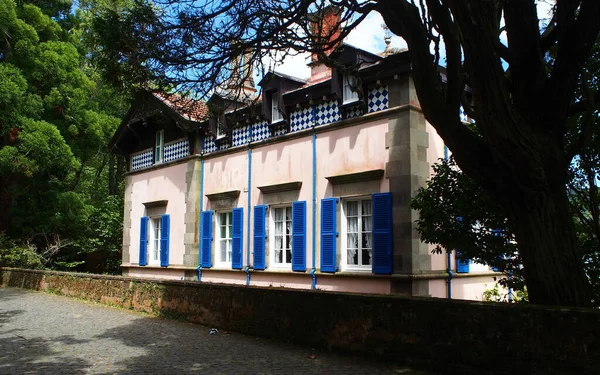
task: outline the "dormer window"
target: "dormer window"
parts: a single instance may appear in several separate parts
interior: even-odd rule
[[[160,130],[156,132],[155,151],[155,156],[154,158],[155,164],[161,163],[163,162],[164,154],[164,130]]]
[[[271,98],[271,121],[272,123],[276,123],[282,121],[283,119],[279,106],[279,100],[278,91],[276,91],[272,93]]]
[[[223,125],[221,116],[217,116],[216,119],[216,138],[219,139],[226,137],[226,134],[224,130],[224,123]]]
[[[359,96],[357,91],[355,91],[357,87],[357,79],[355,76],[348,74],[344,74],[343,79],[343,103],[345,104],[354,102],[359,100]]]

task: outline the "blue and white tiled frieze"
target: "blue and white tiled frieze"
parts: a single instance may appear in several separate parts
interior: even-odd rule
[[[379,86],[373,88],[369,90],[368,99],[368,112],[370,113],[375,112],[389,108],[389,94],[387,86]]]
[[[203,142],[203,153],[209,153],[254,142],[262,141],[271,137],[283,135],[287,133],[287,127],[284,123],[271,129],[270,125],[268,121],[259,121],[254,123],[233,129],[230,142],[215,143],[214,136],[206,136]],[[339,105],[337,101],[332,100],[316,105],[314,109],[314,120],[313,117],[313,107],[311,106],[295,110],[291,112],[290,117],[289,132],[296,132],[316,126],[323,125],[343,120]],[[378,86],[369,90],[368,97],[368,113],[389,109],[389,103],[388,90],[387,86]],[[360,116],[364,114],[364,108],[361,104],[348,107],[346,113],[346,118],[352,118]]]
[[[253,123],[252,126],[252,141],[260,141],[269,138],[271,135],[271,131],[269,127],[269,125],[267,121],[259,121],[261,122]]]
[[[317,105],[316,112],[316,125],[321,125],[330,123],[342,120],[342,118],[338,103],[337,101],[328,101],[330,102],[325,102]]]
[[[231,143],[230,141],[224,142],[226,141],[223,141],[218,144],[218,150],[224,150],[231,147]]]
[[[301,130],[306,129],[312,126],[312,107],[306,107],[292,112],[290,116],[290,132],[293,132]]]
[[[356,104],[358,105],[351,106],[346,109],[346,118],[348,119],[361,116],[364,114],[363,104]]]
[[[131,158],[131,170],[136,170],[152,166],[153,162],[153,149],[149,149],[132,155]]]
[[[168,162],[179,159],[185,157],[189,155],[189,143],[188,139],[182,139],[165,144],[164,149],[164,161]]]
[[[244,126],[232,129],[232,145],[233,147],[245,144],[247,144],[249,140],[250,130],[250,125],[244,125]]]
[[[273,134],[274,136],[278,136],[283,135],[287,133],[287,125],[284,123],[280,124],[282,125],[275,126],[275,127],[273,130]]]
[[[203,141],[203,145],[202,149],[203,153],[209,153],[213,152],[217,150],[217,147],[214,136],[206,136]]]

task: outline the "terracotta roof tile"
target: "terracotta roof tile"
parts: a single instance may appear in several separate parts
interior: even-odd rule
[[[186,119],[192,121],[200,122],[208,118],[208,108],[205,102],[202,101],[198,101],[182,97],[176,94],[159,93],[155,92],[151,94],[164,103]]]

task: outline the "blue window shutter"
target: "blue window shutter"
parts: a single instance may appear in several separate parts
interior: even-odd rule
[[[459,273],[468,273],[470,270],[470,266],[471,260],[469,259],[465,261],[460,260],[459,257],[459,251],[457,250],[455,255],[456,257],[456,272]]]
[[[149,217],[141,217],[140,226],[140,237],[139,256],[139,260],[138,264],[141,266],[147,266],[147,254],[148,232],[148,223]]]
[[[297,201],[292,203],[292,245],[291,243],[292,251],[292,270],[301,272],[306,271],[306,201]]]
[[[373,229],[372,233],[373,239],[373,250],[372,269],[375,274],[392,274],[393,255],[392,234],[392,198],[391,193],[379,193],[372,195],[373,216]]]
[[[206,268],[212,267],[212,252],[213,232],[212,228],[213,224],[213,211],[203,211],[201,214],[201,252],[201,267]]]
[[[169,253],[170,231],[170,215],[166,214],[161,216],[161,227],[160,250],[160,263],[162,267],[168,267],[169,263]]]
[[[336,207],[338,200],[337,198],[327,198],[321,200],[321,248],[320,246],[321,259],[320,270],[323,272],[336,272],[336,244],[337,240],[336,221]]]
[[[243,249],[243,208],[234,208],[232,212],[232,269],[242,269]]]
[[[264,270],[266,266],[265,264],[266,262],[265,250],[266,244],[266,212],[267,206],[265,205],[254,206],[254,242],[253,246],[254,256],[254,263],[253,268],[259,270]]]

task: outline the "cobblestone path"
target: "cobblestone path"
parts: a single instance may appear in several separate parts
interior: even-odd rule
[[[220,332],[216,335],[208,335],[209,327],[150,317],[136,313],[83,302],[65,297],[13,288],[0,288],[0,374],[256,374],[396,374],[415,375],[424,373],[358,358],[336,355],[325,351],[283,344],[233,333]]]

